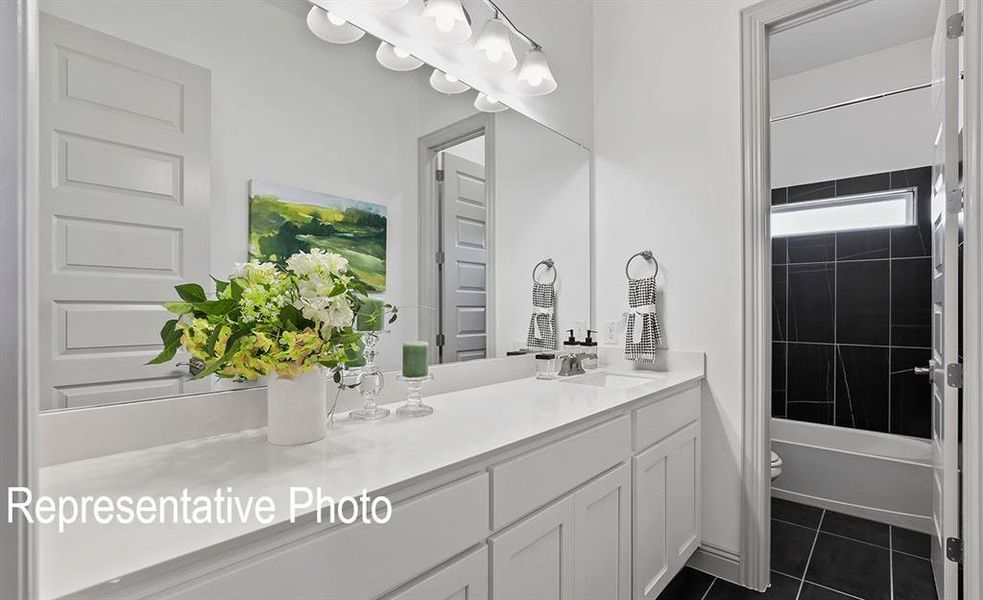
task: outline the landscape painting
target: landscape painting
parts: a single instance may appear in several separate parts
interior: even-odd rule
[[[386,265],[387,209],[382,205],[364,202],[252,179],[249,183],[250,210],[249,229],[249,257],[283,264],[289,256],[297,252],[317,248],[340,254],[348,259],[353,271],[366,282],[371,291],[386,291]]]

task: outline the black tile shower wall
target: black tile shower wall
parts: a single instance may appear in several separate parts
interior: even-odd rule
[[[928,378],[913,373],[912,368],[928,364],[931,340],[931,166],[771,190],[773,206],[871,192],[915,188],[917,225],[895,228],[776,238],[772,239],[773,270],[772,416],[868,430],[930,438],[931,401]]]

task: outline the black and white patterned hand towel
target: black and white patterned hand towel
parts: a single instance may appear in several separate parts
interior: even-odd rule
[[[663,336],[656,309],[657,290],[655,276],[637,279],[629,279],[629,306],[625,342],[625,358],[629,360],[642,361],[654,361],[656,349],[663,343]]]
[[[556,306],[556,293],[553,283],[547,283],[534,282],[533,291],[532,315],[530,320],[527,339],[528,348],[556,350],[557,345],[555,304]]]

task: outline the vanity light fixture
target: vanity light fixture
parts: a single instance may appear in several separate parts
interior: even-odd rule
[[[482,92],[478,92],[477,97],[474,103],[475,108],[480,111],[490,113],[502,112],[508,109],[506,105],[497,100],[494,96],[489,96]]]
[[[490,72],[505,72],[513,70],[517,64],[517,59],[511,41],[509,28],[499,17],[496,12],[496,17],[486,22],[474,45],[481,67]]]
[[[437,91],[446,94],[458,94],[469,90],[470,86],[460,81],[452,75],[441,71],[435,68],[429,80],[432,87]]]
[[[557,88],[556,80],[550,68],[545,54],[539,46],[535,46],[527,52],[518,74],[516,88],[519,93],[529,96],[537,96],[549,94]]]
[[[422,13],[423,31],[430,40],[436,43],[449,45],[462,43],[471,37],[472,32],[470,17],[464,9],[460,0],[424,0],[424,8]]]
[[[383,66],[391,70],[398,71],[410,71],[419,68],[423,62],[402,49],[395,47],[385,41],[381,41],[376,53],[377,61]]]
[[[312,6],[306,18],[307,25],[311,32],[319,38],[325,41],[338,44],[348,44],[357,41],[363,37],[365,32],[337,16],[317,6]]]

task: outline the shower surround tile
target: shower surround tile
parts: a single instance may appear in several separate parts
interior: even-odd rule
[[[874,431],[889,432],[890,393],[889,370],[889,347],[851,346],[836,345],[837,360],[835,414],[835,424],[840,426]]]
[[[837,263],[836,268],[836,342],[842,344],[862,344],[887,346],[890,342],[890,265],[888,260]]]
[[[773,380],[772,414],[778,417],[924,437],[930,437],[931,404],[927,378],[912,374],[911,368],[927,364],[931,333],[930,228],[931,166],[776,189],[772,190],[772,205],[778,205],[881,191],[916,188],[916,226],[772,238],[773,288],[773,342],[786,342],[787,381]],[[811,367],[806,364],[810,359],[820,361]],[[821,372],[829,366],[829,379]],[[829,350],[813,347],[828,345]]]
[[[805,342],[834,343],[835,273],[835,263],[819,263],[803,265],[788,265],[788,341]]]
[[[931,279],[932,273],[931,258],[916,258],[891,260],[891,330],[892,344],[897,346],[918,347],[931,347]]]

